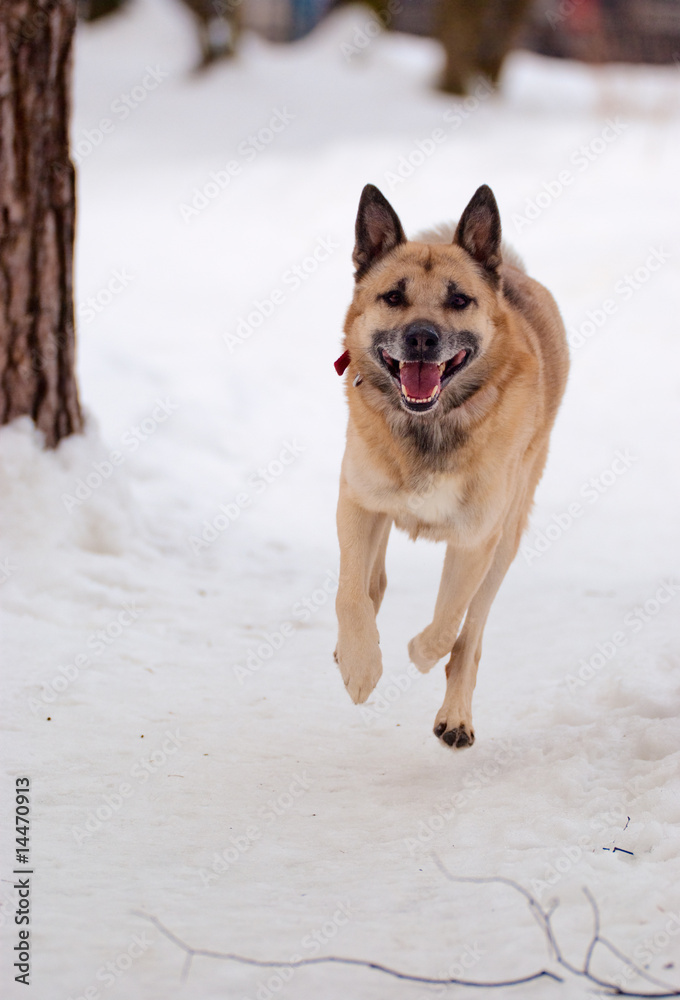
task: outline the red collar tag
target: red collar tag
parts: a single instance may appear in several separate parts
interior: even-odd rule
[[[347,349],[334,363],[335,370],[339,376],[342,376],[350,363],[350,355]]]

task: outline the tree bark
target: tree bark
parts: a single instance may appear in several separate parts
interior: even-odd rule
[[[0,423],[4,424],[19,416],[30,415],[44,435],[47,447],[55,447],[62,438],[83,428],[75,375],[75,341],[72,279],[75,211],[74,169],[69,156],[69,134],[72,43],[76,16],[76,0],[0,0]]]

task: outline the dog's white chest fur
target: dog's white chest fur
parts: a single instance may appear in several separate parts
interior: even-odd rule
[[[449,525],[459,509],[461,494],[461,485],[457,477],[447,476],[433,479],[419,490],[402,496],[402,510],[398,513],[414,516],[419,520],[433,527]]]
[[[426,537],[436,541],[448,541],[463,527],[466,520],[462,503],[462,482],[458,476],[437,476],[424,484],[420,489],[410,492],[400,491],[395,495],[391,513],[396,526],[407,533],[413,538]]]
[[[411,489],[396,486],[393,480],[379,471],[369,462],[362,461],[362,455],[354,453],[354,448],[349,447],[345,455],[344,472],[348,483],[366,509],[389,514],[396,526],[413,537],[424,536],[436,540],[448,540],[457,527],[461,527],[461,520],[464,515],[462,500],[464,489],[464,477],[453,474],[432,476]]]

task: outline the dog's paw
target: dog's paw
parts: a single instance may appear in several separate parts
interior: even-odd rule
[[[365,702],[375,688],[382,674],[382,661],[380,649],[376,646],[372,651],[365,650],[356,658],[345,657],[337,648],[333,655],[340,670],[347,691],[355,704],[359,704]]]
[[[435,723],[434,734],[445,744],[453,749],[463,748],[473,744],[475,739],[474,732],[470,724],[460,720],[457,725],[452,725],[445,719],[441,719],[438,717]]]
[[[411,662],[423,673],[429,672],[437,663],[441,658],[431,647],[427,640],[427,628],[408,643],[408,652]]]

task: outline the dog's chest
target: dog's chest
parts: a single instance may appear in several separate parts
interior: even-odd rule
[[[461,484],[458,477],[449,476],[433,478],[424,483],[415,490],[409,492],[399,491],[398,514],[415,517],[426,524],[434,526],[441,525],[447,525],[460,513],[461,493]]]
[[[465,528],[469,519],[469,506],[465,501],[467,481],[464,475],[455,473],[427,475],[406,485],[397,485],[388,474],[382,473],[368,462],[356,461],[350,450],[345,461],[345,472],[350,485],[356,493],[365,509],[383,512],[391,517],[397,527],[405,531],[413,537],[424,536],[436,540],[450,539],[457,530]]]
[[[461,479],[455,476],[433,478],[414,489],[395,491],[389,511],[397,527],[405,531],[414,538],[422,536],[437,540],[450,539],[455,530],[462,528],[465,520],[465,506],[463,502],[463,485]]]

